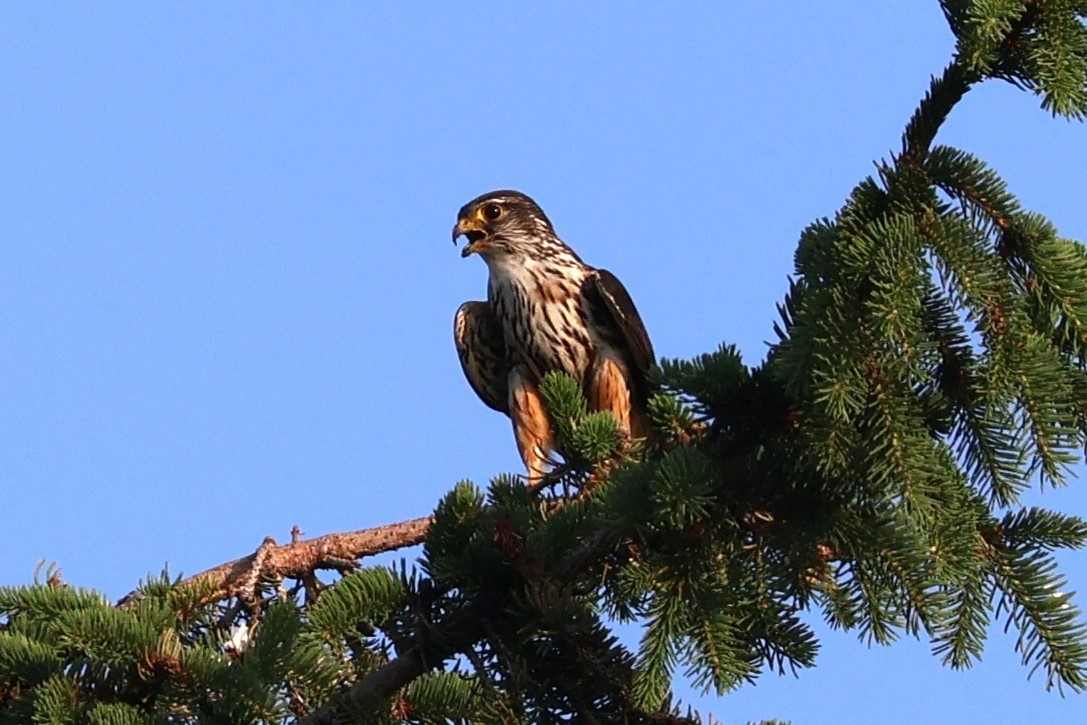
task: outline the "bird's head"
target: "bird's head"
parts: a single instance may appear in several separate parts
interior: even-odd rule
[[[510,189],[486,193],[467,203],[460,209],[452,234],[454,245],[462,235],[469,241],[462,249],[461,256],[466,257],[476,252],[487,260],[530,253],[538,250],[541,243],[559,243],[550,222],[540,207],[527,195]]]

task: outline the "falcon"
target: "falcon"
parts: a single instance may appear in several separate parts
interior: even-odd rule
[[[513,190],[485,193],[461,207],[452,233],[454,245],[461,236],[467,239],[460,256],[480,255],[489,271],[487,301],[467,301],[455,312],[454,337],[462,368],[471,387],[486,405],[510,417],[519,453],[527,469],[530,486],[540,484],[556,442],[537,386],[544,375],[552,371],[563,371],[580,381],[591,410],[610,411],[631,440],[648,436],[647,402],[651,387],[647,375],[655,359],[648,334],[628,292],[613,273],[587,265],[557,236],[549,219],[532,198]]]

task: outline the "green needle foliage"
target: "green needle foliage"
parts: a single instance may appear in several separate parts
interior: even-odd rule
[[[753,368],[729,345],[693,360],[662,360],[650,412],[657,435],[633,448],[608,414],[590,412],[575,380],[551,374],[541,387],[564,454],[544,494],[529,492],[515,476],[498,476],[485,492],[463,481],[439,503],[417,566],[355,569],[326,585],[307,575],[295,587],[260,581],[253,596],[237,601],[162,576],[116,607],[97,594],[56,583],[0,589],[0,722],[176,723],[368,722],[699,722],[671,698],[671,680],[679,672],[706,690],[722,694],[769,671],[792,671],[814,665],[818,649],[809,613],[876,643],[923,636],[943,662],[962,669],[978,659],[994,622],[1014,631],[1024,665],[1049,687],[1087,689],[1087,630],[1053,558],[1054,550],[1083,547],[1087,526],[1081,519],[1018,504],[1030,485],[1061,485],[1087,442],[1087,252],[1038,214],[1022,208],[997,173],[967,151],[934,144],[942,123],[971,86],[996,78],[1035,93],[1050,113],[1079,120],[1087,114],[1087,1],[944,0],[941,5],[957,38],[956,57],[932,85],[905,129],[901,150],[855,187],[839,213],[802,231],[774,345]],[[640,642],[627,646],[610,630],[615,621],[641,624]]]

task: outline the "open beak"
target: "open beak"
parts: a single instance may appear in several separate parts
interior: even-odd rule
[[[467,257],[481,250],[485,244],[488,234],[477,219],[468,218],[466,219],[459,219],[453,228],[452,233],[452,240],[455,245],[461,236],[467,237],[468,243],[461,249],[461,257]]]

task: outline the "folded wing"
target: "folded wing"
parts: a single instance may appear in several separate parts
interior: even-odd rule
[[[463,371],[472,388],[487,406],[509,416],[509,363],[505,352],[501,325],[486,302],[472,301],[463,304],[456,312],[454,323],[454,338]]]
[[[621,354],[630,375],[629,385],[635,396],[634,404],[643,408],[651,392],[648,374],[655,361],[651,343],[643,322],[629,294],[618,278],[607,270],[597,269],[586,281],[586,297],[590,304],[593,325],[613,349]]]

